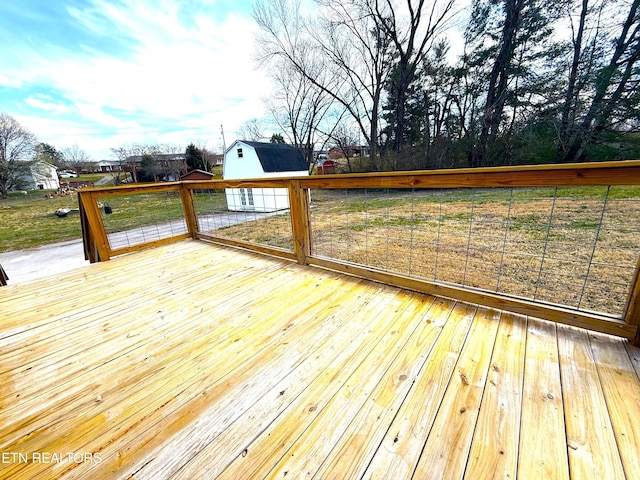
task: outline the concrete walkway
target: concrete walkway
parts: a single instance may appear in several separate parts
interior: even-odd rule
[[[70,241],[47,245],[33,249],[0,253],[0,262],[9,278],[7,282],[10,285],[38,279],[83,267],[90,264],[84,259],[84,255],[82,239]]]
[[[87,266],[91,263],[84,259],[83,243],[81,239],[70,241],[47,245],[27,250],[0,253],[0,262],[9,278],[6,284],[10,285],[38,279]],[[131,230],[110,234],[109,238],[112,248],[119,248],[134,244],[157,240],[187,232],[184,218],[176,221],[162,224],[136,228]],[[225,212],[198,217],[204,231],[210,231],[238,224],[257,220],[270,216],[283,213],[283,211],[266,213],[260,212]]]

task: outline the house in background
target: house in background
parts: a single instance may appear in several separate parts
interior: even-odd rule
[[[224,158],[224,154],[211,154],[208,159],[209,161],[210,159],[210,166],[214,167],[217,166],[222,166],[223,164]]]
[[[98,170],[101,172],[117,172],[122,171],[122,166],[120,161],[116,160],[102,160],[98,162]]]
[[[122,170],[131,174],[135,182],[139,181],[178,181],[183,174],[187,173],[186,157],[184,153],[148,153],[150,154],[136,155],[129,156],[123,161]]]
[[[224,154],[223,179],[228,180],[274,178],[296,176],[309,176],[308,167],[300,151],[289,145],[236,140]],[[230,188],[225,190],[228,209],[234,211],[247,211],[270,212],[289,208],[289,201],[288,190],[283,188]]]
[[[369,146],[347,145],[349,146],[336,146],[332,148],[328,151],[328,155],[329,159],[336,160],[342,158],[348,158],[365,157],[369,156]]]

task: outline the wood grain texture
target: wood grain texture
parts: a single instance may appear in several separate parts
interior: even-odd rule
[[[410,478],[420,458],[425,442],[428,437],[449,384],[454,374],[454,369],[476,311],[474,306],[459,304],[452,310],[446,309],[442,318],[447,320],[442,326],[442,330],[419,378],[404,402],[398,414],[388,429],[381,445],[365,474],[364,478]]]
[[[632,325],[640,325],[640,258],[638,258],[638,262],[635,270],[631,284],[629,301],[626,309],[625,322]],[[640,330],[635,340],[636,346],[640,341]]]
[[[170,237],[155,240],[120,248],[110,250],[109,255],[113,257],[119,256],[148,249],[179,242],[188,238],[192,238],[192,234],[188,233],[184,233]]]
[[[493,167],[394,172],[381,172],[314,176],[292,177],[304,188],[408,188],[431,187],[435,188],[529,186],[592,185],[637,185],[640,181],[640,161],[634,160],[562,164],[551,164]],[[286,187],[288,179],[245,179],[232,181],[228,180],[194,181],[184,182],[188,188],[215,188]]]
[[[552,323],[529,319],[528,324],[523,391],[523,399],[518,469],[518,478],[529,479],[570,479],[565,428],[565,420],[556,331],[556,326]]]
[[[117,257],[58,277],[0,288],[0,454],[0,479],[101,479],[314,478],[318,479],[503,478],[639,478],[640,351],[625,340],[427,295],[273,257],[191,240]],[[20,456],[44,453],[99,455],[100,461],[22,461]]]
[[[198,228],[198,224],[193,190],[188,189],[182,184],[180,190],[182,204],[186,225],[191,238],[196,238]]]
[[[571,414],[565,417],[569,462],[571,474],[576,478],[599,480],[606,478],[624,478],[623,468],[605,399],[586,331],[558,325],[558,342],[562,380],[562,392],[564,404],[570,406]]]
[[[481,309],[476,314],[470,331],[457,363],[452,377],[419,461],[413,474],[418,478],[438,478],[459,479],[463,478],[483,393],[499,322],[499,312]],[[484,342],[476,342],[475,338],[483,338]]]
[[[523,371],[526,342],[526,318],[503,312],[497,335],[477,423],[465,476],[467,480],[481,479],[495,479],[516,478],[518,457],[518,445],[520,434],[520,423],[522,408],[522,390],[524,371]]]
[[[298,181],[292,181],[289,190],[289,199],[291,211],[291,222],[294,252],[298,263],[303,265],[307,263],[307,258],[311,253],[309,206],[309,191],[301,188]]]
[[[198,239],[210,242],[215,244],[231,246],[276,257],[292,260],[297,260],[297,257],[295,253],[285,249],[238,240],[216,236],[208,234],[198,233]]]
[[[609,414],[627,479],[640,478],[640,458],[638,445],[640,441],[640,386],[638,382],[640,369],[640,350],[617,339],[597,334],[590,334],[590,341],[596,366],[602,385],[603,392],[607,402]]]
[[[100,261],[108,261],[110,258],[110,245],[98,206],[96,193],[88,191],[78,192],[79,202],[82,202],[82,209],[87,228],[83,232],[84,235],[89,235],[90,239],[85,241],[85,245],[89,248],[94,248],[97,252],[96,258]]]

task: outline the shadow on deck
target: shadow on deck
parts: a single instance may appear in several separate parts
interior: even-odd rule
[[[640,350],[623,339],[413,292],[275,258],[194,241],[184,241],[94,264],[59,277],[0,289],[0,478],[177,478],[457,479],[512,478],[640,479]]]

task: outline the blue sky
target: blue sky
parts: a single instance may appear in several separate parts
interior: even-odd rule
[[[48,143],[60,150],[76,144],[97,160],[111,157],[110,148],[133,143],[159,143],[185,146],[191,141],[218,152],[222,147],[220,125],[224,125],[226,141],[229,145],[244,122],[264,115],[262,99],[270,94],[270,83],[264,72],[256,71],[253,59],[255,27],[251,14],[253,0],[2,0],[0,8],[0,110],[11,115],[38,137],[39,141]]]

